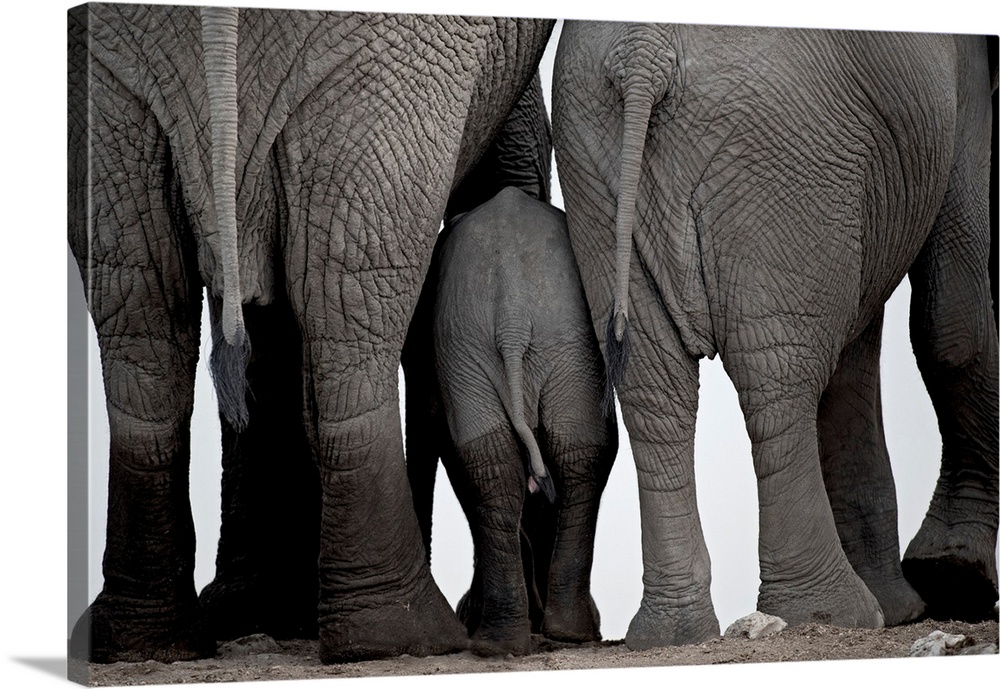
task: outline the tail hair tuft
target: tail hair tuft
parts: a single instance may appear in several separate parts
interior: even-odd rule
[[[222,334],[221,318],[213,326],[213,344],[209,367],[216,391],[220,412],[229,424],[238,432],[245,429],[249,420],[249,413],[247,405],[247,378],[246,373],[251,354],[250,340],[245,330],[239,329],[231,345]]]
[[[627,316],[624,320],[624,326],[621,332],[621,339],[616,336],[615,319],[615,314],[613,310],[606,325],[605,352],[605,387],[602,405],[605,415],[609,417],[614,414],[614,399],[615,389],[619,388],[623,380],[629,356],[630,344],[628,323]]]

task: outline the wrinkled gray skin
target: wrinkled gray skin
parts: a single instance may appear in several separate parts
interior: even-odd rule
[[[255,323],[254,345],[247,376],[252,395],[247,400],[251,418],[258,420],[237,433],[223,417],[222,520],[215,579],[199,594],[215,639],[231,639],[262,632],[277,638],[316,637],[317,575],[320,495],[318,478],[304,430],[301,412],[301,345],[292,315],[285,310],[244,306],[246,321]],[[449,197],[447,214],[470,208],[483,195],[514,184],[536,197],[548,199],[552,135],[537,73],[482,157]],[[403,362],[407,393],[433,385],[433,364],[407,354],[404,347]],[[423,402],[413,405],[408,394],[407,441],[407,473],[413,481],[412,436],[419,442],[428,427],[421,417],[429,410]],[[417,509],[418,523],[429,530],[434,478],[433,470],[413,489],[414,504],[427,510]],[[423,382],[428,371],[432,381]]]
[[[300,455],[307,446],[318,470],[319,577],[294,599],[319,591],[318,626],[324,662],[451,651],[467,645],[465,631],[430,577],[404,470],[397,397],[397,368],[405,335],[449,194],[480,156],[534,73],[553,23],[533,20],[212,9],[91,4],[70,13],[70,245],[79,263],[101,350],[111,435],[108,530],[103,589],[74,630],[71,652],[102,662],[153,659],[169,661],[211,655],[216,645],[193,585],[194,537],[188,493],[189,431],[203,287],[208,286],[214,334],[213,371],[231,442],[245,446],[272,432],[291,432],[288,452],[306,484],[311,479]],[[279,363],[274,402],[244,394],[247,361],[252,386],[278,357],[291,353],[295,364]],[[302,411],[298,424],[287,415],[270,423],[265,412],[285,402]],[[255,458],[270,463],[262,482],[281,460],[258,453]],[[288,523],[308,523],[308,508]],[[300,362],[304,374],[296,387],[294,370]]]
[[[452,449],[442,405],[434,361],[433,319],[437,285],[435,266],[439,259],[434,258],[412,318],[402,353],[402,364],[406,380],[406,445],[407,473],[428,559],[430,555],[434,490],[439,456]],[[492,198],[500,189],[515,188],[547,204],[551,195],[551,126],[538,75],[515,106],[482,158],[449,198],[445,223],[448,227],[456,216],[469,212]],[[529,600],[529,613],[533,632],[540,632],[543,612],[537,577],[544,587],[551,553],[556,514],[551,504],[544,500],[530,500],[525,503],[521,532],[522,557]],[[459,603],[458,613],[465,622],[481,610],[479,599],[472,600],[467,594]],[[434,257],[439,256],[442,243],[436,242]]]
[[[580,642],[600,639],[599,617],[589,590],[598,505],[617,450],[617,430],[614,415],[603,410],[604,369],[561,211],[514,188],[508,188],[449,226],[438,240],[428,282],[437,285],[433,297],[433,345],[442,411],[447,427],[440,454],[473,533],[476,566],[471,590],[459,608],[478,653],[525,653],[530,651],[529,595],[522,557],[521,523],[538,560],[529,564],[544,613],[540,632],[557,640]],[[538,485],[554,486],[554,523],[545,522],[544,506],[525,504],[544,500]],[[438,457],[407,457],[432,472]]]
[[[984,38],[780,29],[566,22],[554,74],[553,131],[570,232],[588,299],[617,388],[638,471],[644,562],[644,595],[625,639],[634,648],[697,642],[719,634],[710,596],[710,567],[694,496],[693,443],[698,397],[698,358],[719,354],[740,397],[758,481],[760,577],[758,608],[788,621],[871,627],[922,615],[923,604],[899,573],[894,494],[880,419],[878,356],[883,304],[906,273],[912,282],[911,335],[917,360],[936,410],[943,439],[942,473],[927,516],[906,553],[902,570],[935,615],[973,619],[991,616],[997,594],[994,556],[997,530],[997,330],[992,310],[988,265],[991,77]]]

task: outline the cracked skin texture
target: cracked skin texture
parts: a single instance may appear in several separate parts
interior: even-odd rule
[[[295,486],[315,485],[320,518],[318,631],[323,659],[340,661],[408,652],[419,655],[465,647],[465,634],[428,574],[406,484],[395,391],[396,371],[406,328],[449,194],[481,155],[532,76],[552,26],[549,21],[244,9],[239,12],[237,55],[238,144],[235,167],[240,282],[247,315],[248,338],[262,342],[250,364],[250,385],[275,390],[274,403],[302,410],[299,418],[270,419],[266,404],[257,410],[258,436],[287,437],[287,443],[258,448],[254,461],[263,461],[250,496],[288,461],[304,476],[273,496],[276,505],[295,503]],[[206,95],[198,8],[92,4],[70,13],[70,244],[78,261],[101,346],[112,436],[108,547],[104,563],[105,588],[76,627],[70,650],[101,662],[140,658],[173,660],[212,655],[216,633],[193,589],[193,536],[188,495],[189,429],[203,287],[208,287],[210,316],[217,322],[221,288]],[[237,468],[255,442],[229,429],[226,449]],[[279,358],[281,384],[263,380]],[[300,633],[309,623],[298,620],[287,633]]]
[[[989,198],[991,66],[983,37],[734,27],[566,22],[554,74],[553,131],[571,236],[598,334],[614,308],[628,307],[631,352],[618,393],[639,471],[645,595],[625,641],[634,647],[696,642],[717,633],[709,592],[710,569],[697,511],[692,468],[698,357],[720,355],[736,388],[752,443],[760,506],[761,609],[795,623],[821,621],[853,627],[905,622],[925,613],[923,594],[937,615],[990,616],[996,599],[997,469],[997,346],[987,261],[990,250]],[[883,302],[907,273],[914,288],[910,326],[916,355],[943,432],[942,475],[927,518],[900,566],[893,488],[881,426],[878,357]]]

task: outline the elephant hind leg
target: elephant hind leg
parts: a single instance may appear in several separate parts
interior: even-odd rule
[[[280,300],[268,306],[248,305],[244,307],[246,330],[253,347],[246,376],[251,394],[247,400],[250,423],[239,432],[221,414],[222,442],[222,518],[215,577],[199,595],[216,639],[231,639],[262,631],[276,638],[317,638],[317,568],[320,510],[320,481],[304,430],[302,416],[301,349],[296,326],[286,303]],[[212,299],[213,322],[221,315],[221,302]]]
[[[932,618],[977,620],[995,618],[995,604],[998,596],[996,554],[998,518],[998,423],[997,346],[993,324],[980,317],[977,335],[944,312],[953,308],[935,300],[947,293],[949,280],[937,278],[935,296],[931,296],[920,278],[914,281],[911,326],[918,363],[936,411],[943,442],[941,472],[923,523],[906,550],[902,564],[904,574],[928,604],[928,613]],[[948,342],[975,342],[980,342],[957,360],[941,349]]]
[[[215,643],[209,633],[194,588],[195,533],[189,494],[190,428],[199,337],[201,303],[196,289],[172,296],[186,302],[181,309],[176,301],[168,318],[164,296],[156,287],[171,284],[154,271],[114,271],[118,278],[131,284],[128,301],[114,314],[105,313],[98,299],[93,300],[107,398],[110,438],[107,532],[103,565],[104,588],[74,628],[70,646],[71,655],[99,662],[158,660],[164,662],[209,657],[215,654]],[[100,283],[103,268],[94,268],[91,278]]]
[[[522,563],[528,599],[530,625],[532,634],[542,634],[547,594],[547,584],[557,525],[557,507],[541,492],[527,493],[523,504],[520,531]],[[552,465],[546,456],[546,466]]]
[[[755,410],[747,413],[749,434],[752,444],[755,471],[757,475],[760,516],[759,546],[761,582],[757,609],[781,617],[791,624],[818,622],[837,626],[877,628],[885,623],[878,601],[851,566],[841,546],[820,470],[815,413],[794,404],[769,403],[767,411]]]
[[[408,317],[414,309],[417,295],[411,290],[425,275],[433,234],[417,231],[426,224],[402,207],[395,223],[377,228],[352,208],[345,221],[331,205],[352,205],[337,183],[342,172],[331,164],[335,186],[304,187],[296,192],[307,202],[290,215],[284,248],[287,294],[302,337],[304,427],[317,465],[320,485],[319,574],[318,622],[321,660],[325,663],[350,662],[406,654],[422,656],[462,651],[469,644],[465,631],[432,578],[406,472],[398,398],[398,373]],[[403,241],[403,228],[412,228],[412,264],[397,255],[393,238]],[[303,176],[327,182],[330,173],[309,177],[309,166],[328,161],[306,159]],[[377,237],[389,243],[353,244],[357,237]],[[359,255],[368,266],[357,267]]]
[[[464,631],[432,577],[425,557],[403,463],[398,399],[390,398],[358,416],[339,420],[320,419],[312,451],[321,458],[319,471],[322,491],[318,618],[321,660],[325,663],[354,662],[402,655],[424,656],[455,652],[468,646]],[[347,383],[356,385],[364,373]]]
[[[885,622],[878,602],[845,556],[824,484],[818,438],[818,411],[820,396],[830,378],[839,348],[829,346],[829,333],[836,332],[837,310],[831,303],[816,330],[806,329],[800,317],[770,308],[739,321],[724,353],[725,366],[738,392],[751,444],[758,489],[760,578],[758,610],[781,617],[790,624],[821,623],[847,627],[878,628]],[[768,305],[766,291],[745,284],[742,297],[749,303]],[[817,295],[802,291],[803,296],[819,309],[824,305]]]
[[[74,181],[87,194],[92,213],[73,227],[70,238],[80,269],[100,348],[110,430],[107,537],[103,563],[104,588],[73,629],[70,654],[97,662],[191,659],[215,655],[215,643],[208,634],[194,588],[195,535],[189,496],[190,428],[199,345],[202,291],[191,234],[175,201],[178,196],[168,141],[149,109],[119,86],[97,61],[91,61],[91,133],[86,150],[75,151],[89,161],[88,179]],[[128,130],[107,126],[107,122],[128,123]]]
[[[70,654],[97,662],[158,660],[164,662],[214,656],[215,645],[207,630],[194,588],[195,535],[189,493],[190,429],[199,338],[200,306],[195,289],[185,295],[186,305],[167,316],[161,292],[152,286],[169,284],[151,270],[124,278],[116,269],[115,274],[133,285],[128,301],[113,315],[101,312],[100,300],[93,300],[107,399],[110,439],[107,528],[103,566],[104,587],[73,630]],[[101,268],[94,268],[91,278],[100,280]]]
[[[643,566],[643,593],[638,610],[630,622],[624,641],[633,650],[698,643],[717,638],[721,632],[711,599],[711,564],[698,512],[694,467],[695,418],[698,401],[698,362],[686,354],[672,322],[640,270],[633,270],[630,287],[633,311],[631,349],[628,369],[618,390],[623,418],[628,430],[638,480]]]
[[[448,461],[448,472],[472,529],[475,554],[475,570],[473,586],[464,599],[461,614],[468,628],[474,652],[481,655],[512,654],[523,655],[531,651],[527,592],[521,555],[520,525],[527,474],[512,427],[501,427],[474,439],[459,443],[454,462]]]
[[[937,221],[910,274],[913,291],[910,316],[911,338],[918,365],[936,411],[943,444],[941,471],[927,515],[903,556],[903,573],[928,603],[928,615],[941,619],[995,619],[995,604],[998,598],[996,553],[998,518],[998,354],[988,262],[992,232],[989,225],[988,191],[990,132],[988,106],[979,114],[978,139],[956,149],[950,185]]]
[[[550,379],[541,392],[540,418],[544,451],[556,475],[557,493],[555,522],[546,526],[554,530],[550,562],[544,567],[546,592],[542,633],[550,639],[575,643],[601,640],[600,617],[590,590],[598,511],[602,494],[610,473],[617,449],[617,420],[603,415],[600,383],[603,379],[598,357],[591,355],[591,350],[574,353],[574,368],[560,368],[559,374]]]
[[[848,345],[820,401],[818,424],[823,478],[844,552],[855,570],[878,600],[888,626],[915,621],[925,613],[925,603],[905,579],[901,570],[895,487],[883,432],[879,373],[881,334],[883,322],[881,313],[855,341]]]

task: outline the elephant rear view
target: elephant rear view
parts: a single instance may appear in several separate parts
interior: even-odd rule
[[[188,660],[215,654],[215,640],[264,626],[283,634],[318,633],[324,663],[448,652],[466,647],[466,634],[426,567],[407,486],[397,398],[400,352],[449,197],[483,155],[534,76],[554,21],[550,20],[91,3],[69,11],[70,244],[79,266],[102,357],[110,436],[108,520],[102,589],[73,628],[70,654],[96,662]],[[203,298],[206,287],[215,345],[212,356],[225,437],[223,504],[233,506],[222,526],[216,580],[198,596],[194,583],[195,534],[190,502],[191,420]]]
[[[520,554],[519,527],[525,495],[540,488],[554,501],[558,513],[542,631],[549,637],[580,642],[599,638],[597,613],[589,591],[597,508],[617,447],[615,419],[602,410],[603,366],[561,211],[510,187],[463,217],[442,236],[436,265],[438,286],[434,315],[434,342],[441,397],[454,450],[443,453],[446,468],[473,531],[476,567],[472,595],[482,595],[482,621],[469,632],[488,651],[523,653],[529,650],[528,608]]]
[[[998,453],[997,338],[989,291],[990,62],[984,37],[743,27],[567,22],[562,31],[554,72],[553,134],[571,235],[595,323],[600,325],[609,362],[629,353],[628,369],[609,363],[638,469],[644,568],[644,596],[625,639],[632,649],[698,642],[719,635],[710,595],[711,567],[697,511],[693,461],[700,357],[720,356],[739,396],[752,449],[759,498],[760,609],[795,623],[820,622],[868,628],[910,620],[928,611],[945,619],[995,617]],[[900,564],[894,488],[882,428],[878,360],[884,303],[907,273],[913,287],[911,334],[917,361],[938,416],[943,443],[941,477],[926,519]]]

